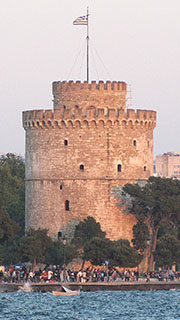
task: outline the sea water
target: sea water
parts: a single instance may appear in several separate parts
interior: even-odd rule
[[[86,320],[90,319],[99,320],[122,320],[150,320],[154,319],[161,320],[169,320],[180,319],[180,290],[174,291],[168,290],[170,291],[109,291],[87,292],[81,292],[80,296],[63,297],[59,296],[53,296],[52,293],[19,292],[9,293],[0,293],[0,319],[7,320],[55,320],[59,319],[64,320]]]

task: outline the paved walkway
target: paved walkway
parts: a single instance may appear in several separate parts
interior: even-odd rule
[[[128,282],[120,281],[105,283],[98,283],[100,282],[94,283],[76,283],[72,282],[60,283],[31,283],[27,288],[31,287],[31,290],[35,292],[46,292],[54,290],[58,290],[58,288],[64,285],[73,290],[75,290],[81,287],[81,291],[86,291],[86,292],[90,291],[115,290],[124,290],[128,291],[133,290],[180,290],[180,281],[178,280],[171,281],[165,282],[161,282],[157,280],[150,280],[150,282],[146,282],[145,280],[140,280],[136,282]],[[0,283],[0,292],[10,292],[22,290],[24,286],[24,291],[28,291],[23,283],[19,284],[6,283]]]

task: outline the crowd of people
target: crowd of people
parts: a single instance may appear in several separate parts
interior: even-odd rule
[[[20,267],[11,266],[7,268],[0,266],[0,283],[19,283],[32,282],[36,283],[43,282],[47,282],[51,283],[56,282],[79,282],[83,283],[90,282],[103,282],[126,281],[139,281],[139,272],[136,270],[132,271],[126,269],[121,271],[115,268],[91,268],[81,269],[77,271],[64,268],[57,266],[47,267],[42,270],[35,268],[35,270],[28,268],[25,264]],[[150,273],[143,275],[147,282],[154,278],[158,279],[160,281],[164,281],[173,280],[178,277],[178,274],[165,272],[159,272],[155,273]]]
[[[152,279],[158,279],[160,281],[166,281],[166,282],[170,280],[171,281],[176,280],[174,279],[178,279],[180,278],[180,274],[177,272],[173,272],[172,270],[168,271],[169,270],[164,270],[162,271],[156,272],[152,272],[145,274],[146,278],[146,281],[149,282],[151,278]]]
[[[48,267],[43,270],[39,269],[32,270],[23,265],[21,268],[12,266],[8,268],[0,267],[0,282],[9,283],[15,283],[28,282],[28,281],[37,283],[40,282],[79,282],[83,283],[88,282],[105,282],[121,280],[128,281],[137,281],[139,277],[139,273],[136,271],[132,271],[126,270],[123,272],[118,271],[116,268],[107,269],[109,268],[89,268],[77,270],[76,271],[64,268],[57,266]]]

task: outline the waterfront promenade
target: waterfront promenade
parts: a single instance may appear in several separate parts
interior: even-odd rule
[[[123,291],[138,290],[180,290],[180,280],[169,281],[167,282],[163,281],[163,282],[156,280],[150,280],[150,283],[140,279],[139,281],[125,282],[124,281],[96,283],[90,282],[85,283],[65,282],[41,283],[29,283],[29,287],[30,287],[32,292],[52,292],[53,290],[57,290],[63,285],[73,290],[78,290],[81,286],[81,291],[87,292],[90,291],[119,290]],[[26,291],[26,287],[24,283],[0,283],[0,292],[14,292],[19,290]]]

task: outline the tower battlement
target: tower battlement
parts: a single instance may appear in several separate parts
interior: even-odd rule
[[[59,127],[72,127],[81,126],[79,127],[87,126],[91,126],[95,124],[97,126],[114,126],[124,126],[122,127],[130,126],[131,128],[141,126],[141,127],[154,128],[156,125],[156,112],[151,110],[137,110],[129,109],[125,111],[119,109],[107,108],[108,109],[91,107],[85,111],[81,110],[71,110],[73,109],[63,111],[59,110],[44,110],[35,110],[27,111],[23,112],[23,128],[32,127],[40,128]]]
[[[95,80],[90,83],[77,81],[76,82],[70,81],[69,82],[63,81],[58,81],[53,83],[52,88],[54,100],[54,109],[61,109],[65,106],[68,109],[76,105],[85,108],[89,105],[94,105],[94,101],[100,107],[107,107],[109,104],[112,107],[125,109],[126,102],[127,86],[126,82],[115,81],[111,82],[111,81],[104,82],[100,80],[97,84]]]

